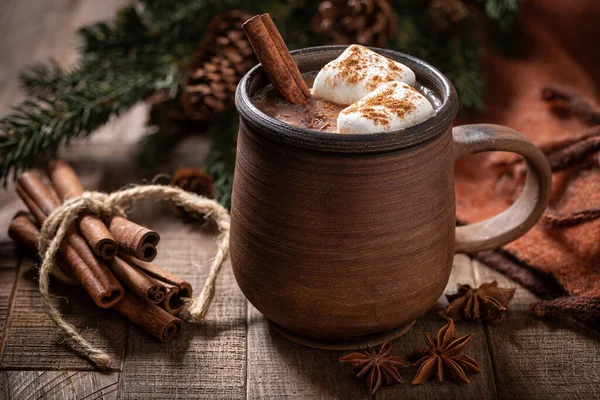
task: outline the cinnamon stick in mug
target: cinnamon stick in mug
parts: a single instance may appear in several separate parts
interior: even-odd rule
[[[84,288],[90,295],[98,306],[105,308],[110,307],[123,297],[123,288],[108,268],[96,258],[86,241],[79,233],[74,226],[68,228],[64,241],[70,245],[60,244],[66,260],[73,268],[73,276]],[[25,172],[17,179],[17,192],[41,225],[49,214],[60,204],[53,196],[50,189],[44,184],[32,172]],[[74,251],[78,257],[73,256]],[[72,257],[71,261],[66,257]]]
[[[79,228],[82,234],[91,247],[95,254],[106,260],[114,258],[117,252],[117,243],[102,220],[96,215],[85,214],[79,218]],[[74,171],[68,163],[60,160],[53,160],[48,163],[48,175],[57,193],[62,200],[82,195],[85,191]]]
[[[245,22],[242,26],[253,48],[256,55],[275,90],[286,100],[293,104],[307,104],[310,92],[297,66],[293,60],[285,44],[273,22],[268,14],[254,16]]]
[[[115,257],[114,259],[107,262],[108,266],[123,285],[133,293],[139,297],[151,303],[156,304],[161,302],[164,300],[167,293],[167,288],[161,283],[145,274],[129,264],[124,260],[119,257]]]
[[[126,292],[122,300],[115,304],[113,308],[161,342],[167,342],[178,336],[182,327],[182,321],[162,309],[156,305],[151,304],[128,292]]]

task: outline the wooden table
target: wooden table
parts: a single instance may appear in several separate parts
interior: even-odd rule
[[[93,344],[108,350],[112,359],[109,372],[100,372],[60,344],[61,336],[42,308],[37,288],[35,263],[29,258],[19,255],[5,233],[12,214],[23,206],[11,187],[0,194],[0,399],[157,399],[162,398],[219,399],[223,398],[358,399],[369,398],[363,383],[336,360],[345,353],[310,349],[289,342],[271,330],[265,319],[247,302],[237,286],[228,262],[218,280],[216,296],[205,322],[195,325],[186,325],[182,337],[168,344],[160,344],[110,310],[99,310],[80,290],[75,293],[56,283],[52,285],[54,300],[67,320],[78,328]],[[518,286],[506,320],[498,324],[458,323],[458,334],[476,333],[467,352],[482,364],[482,370],[469,385],[431,382],[421,386],[401,385],[381,388],[376,399],[422,398],[431,399],[559,399],[563,398],[580,399],[600,398],[600,345],[593,332],[552,321],[537,319],[528,309],[536,297]],[[77,26],[110,16],[125,1],[44,0],[4,0],[0,6],[0,88],[0,114],[7,112],[10,106],[23,98],[15,77],[24,66],[53,57],[65,67],[76,59],[74,30]],[[180,145],[170,162],[153,171],[138,171],[134,166],[135,145],[142,133],[147,109],[141,104],[121,119],[110,123],[88,141],[78,143],[62,153],[73,164],[88,188],[111,191],[127,183],[150,179],[158,172],[173,172],[178,166],[197,165],[207,152],[209,144],[205,138],[190,138]],[[199,290],[203,284],[214,245],[215,232],[208,228],[185,222],[173,216],[164,207],[148,204],[139,208],[133,218],[159,231],[162,237],[157,263],[187,279]],[[457,282],[475,285],[494,279],[502,286],[511,287],[516,283],[465,256],[455,257],[453,272],[447,290],[453,293]],[[411,332],[394,342],[394,352],[402,356],[412,349],[424,346],[423,332],[436,332],[445,323],[435,313],[447,303],[441,298],[435,308],[418,320]],[[409,381],[412,372],[404,371],[403,376]]]

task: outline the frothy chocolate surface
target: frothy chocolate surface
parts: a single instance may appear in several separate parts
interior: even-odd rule
[[[316,130],[324,132],[337,132],[337,118],[341,110],[346,107],[342,105],[338,105],[310,96],[308,105],[294,105],[282,99],[275,91],[270,84],[256,93],[253,98],[255,105],[264,113],[272,117],[292,125],[308,129]],[[303,75],[308,87],[311,88],[316,75],[314,72]]]

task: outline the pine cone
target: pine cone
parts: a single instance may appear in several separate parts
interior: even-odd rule
[[[208,120],[216,113],[224,110],[233,104],[235,91],[239,81],[247,71],[257,63],[252,47],[246,38],[241,25],[253,16],[239,10],[229,10],[215,17],[207,27],[204,40],[195,55],[187,74],[182,95],[182,102],[186,114],[189,118],[197,120]]]
[[[312,21],[314,33],[329,37],[328,44],[351,44],[355,43],[383,47],[396,32],[397,26],[397,16],[387,0],[322,0],[318,7],[318,12]]]
[[[186,191],[211,199],[215,198],[214,182],[211,176],[203,170],[198,168],[179,168],[173,175],[170,184],[170,186],[178,187]],[[198,219],[202,219],[202,215],[195,213],[188,213],[180,207],[172,204],[172,206],[183,215]]]
[[[432,0],[427,8],[426,13],[433,30],[437,32],[445,32],[456,26],[466,18],[469,14],[467,6],[460,0]]]
[[[172,186],[178,187],[189,192],[213,199],[215,198],[214,186],[214,182],[211,176],[203,170],[198,168],[181,168],[176,171],[172,177],[170,184]]]

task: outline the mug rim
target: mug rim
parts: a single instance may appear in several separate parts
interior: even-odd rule
[[[260,63],[246,73],[237,86],[235,97],[235,103],[242,122],[249,125],[259,132],[278,142],[312,150],[345,153],[376,153],[409,148],[431,141],[446,132],[451,125],[458,112],[458,98],[455,88],[449,79],[435,67],[420,59],[397,51],[373,47],[368,47],[372,50],[394,60],[405,64],[415,72],[418,81],[420,76],[436,82],[441,103],[434,116],[416,125],[392,131],[360,134],[345,134],[324,132],[295,126],[267,115],[256,107],[249,92],[253,81],[260,74],[265,74]],[[343,45],[309,47],[290,52],[294,59],[305,57],[309,54],[319,52],[340,53],[348,47]]]

